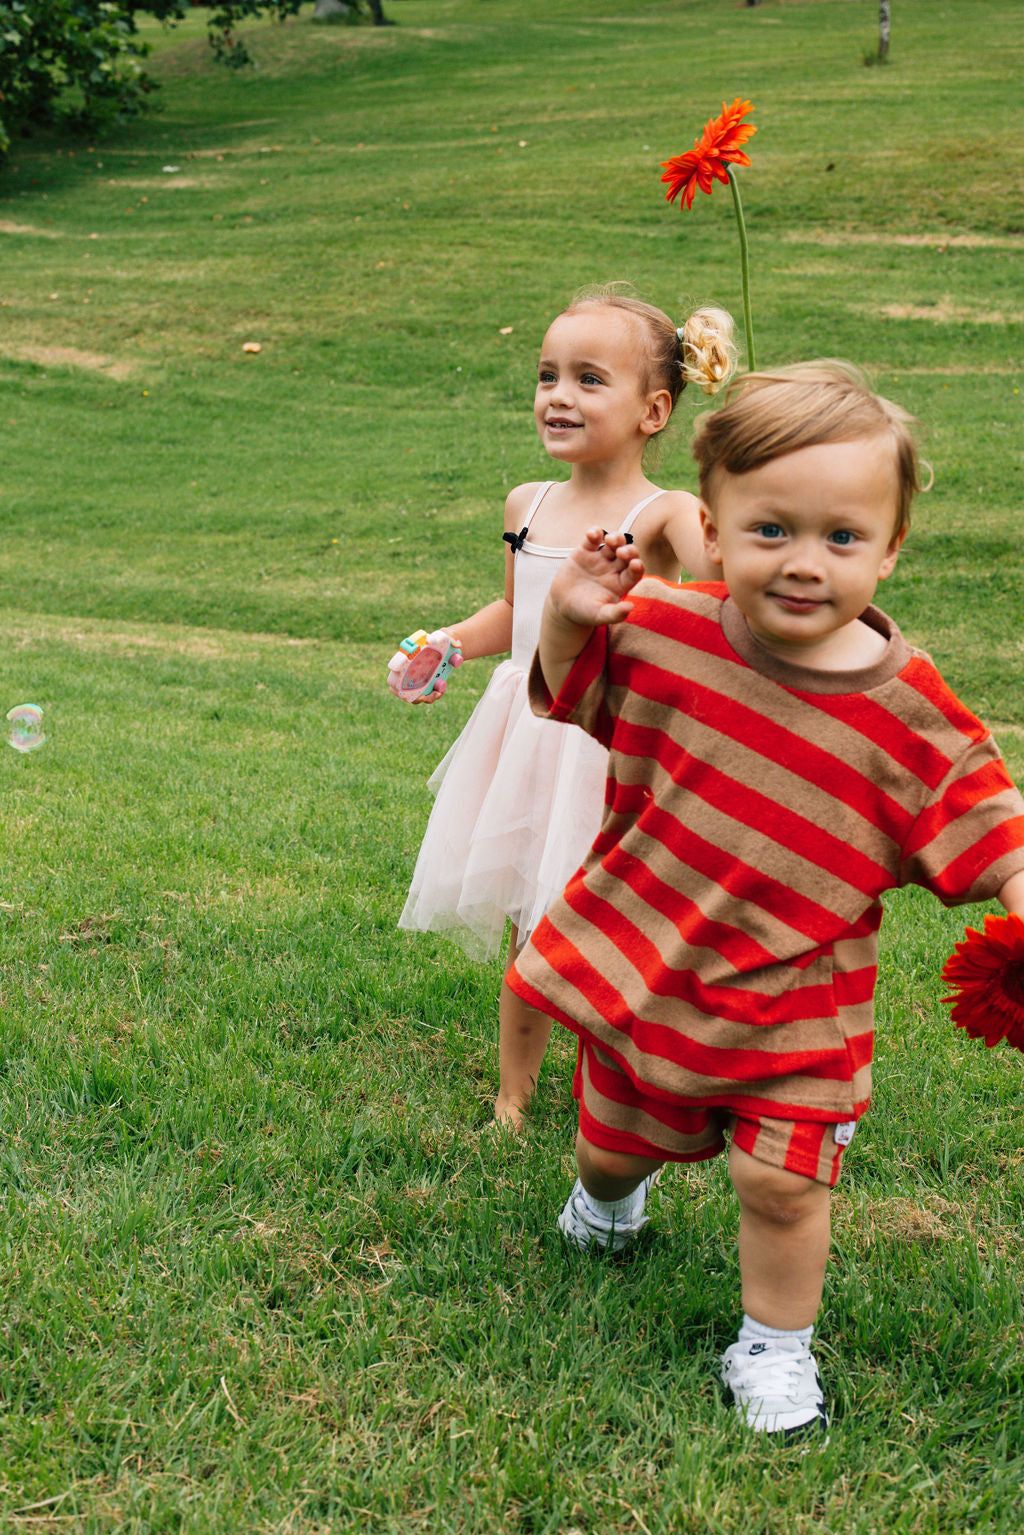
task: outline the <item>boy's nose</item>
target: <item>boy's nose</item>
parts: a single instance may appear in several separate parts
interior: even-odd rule
[[[820,580],[823,574],[822,567],[817,548],[810,543],[799,542],[790,547],[783,568],[783,574],[802,580]]]

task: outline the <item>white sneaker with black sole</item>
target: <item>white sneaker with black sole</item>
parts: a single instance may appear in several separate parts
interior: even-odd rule
[[[743,1341],[731,1345],[722,1356],[722,1381],[731,1392],[738,1412],[752,1429],[785,1437],[827,1431],[828,1422],[820,1376],[815,1359],[808,1345],[800,1340],[771,1339],[764,1341]]]
[[[607,1218],[591,1206],[581,1183],[578,1178],[558,1220],[558,1228],[567,1241],[583,1252],[594,1246],[620,1252],[650,1220],[643,1212],[647,1196],[660,1174],[660,1169],[643,1180],[635,1194],[642,1194],[631,1217],[627,1219]]]

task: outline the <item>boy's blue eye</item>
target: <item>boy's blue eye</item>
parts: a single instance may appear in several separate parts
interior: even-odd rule
[[[586,385],[598,385],[603,381],[595,375],[591,374],[583,374],[581,381]]]
[[[769,539],[777,539],[784,536],[784,532],[780,525],[771,523],[767,523],[758,526],[756,531],[762,538]]]
[[[840,529],[833,532],[830,536],[832,542],[841,546],[848,546],[855,541],[855,535],[851,530],[845,529]]]

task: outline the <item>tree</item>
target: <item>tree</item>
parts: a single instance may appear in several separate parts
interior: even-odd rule
[[[878,57],[880,62],[885,62],[888,56],[890,40],[890,0],[880,0],[879,9],[879,38]]]
[[[314,15],[314,19],[325,20],[352,20],[359,14],[362,0],[316,0]],[[392,24],[384,14],[381,0],[364,0],[374,25],[381,26]]]
[[[142,12],[173,24],[184,17],[190,0],[0,0],[0,159],[7,152],[13,132],[30,132],[32,126],[62,122],[90,133],[111,121],[121,121],[143,110],[156,84],[141,65],[150,49],[137,35],[136,16]],[[250,63],[249,54],[235,32],[240,20],[266,14],[282,19],[297,12],[303,0],[209,0],[208,36],[218,58],[236,66]],[[387,24],[380,0],[349,0],[350,11],[368,13],[376,26]]]
[[[103,0],[0,0],[0,155],[8,149],[10,134],[32,123],[50,123],[60,118],[89,130],[108,120],[125,118],[140,110],[153,84],[140,65],[148,49],[136,37],[133,19],[122,5]]]

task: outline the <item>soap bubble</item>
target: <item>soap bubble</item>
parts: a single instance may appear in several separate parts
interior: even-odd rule
[[[47,738],[41,729],[43,714],[42,709],[33,704],[27,703],[15,706],[7,712],[6,719],[8,723],[6,739],[9,745],[19,752],[25,753],[35,750],[43,745]]]

